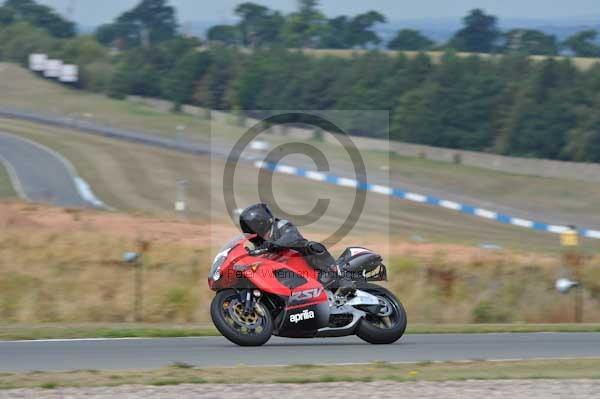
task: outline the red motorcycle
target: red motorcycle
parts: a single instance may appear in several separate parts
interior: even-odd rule
[[[337,271],[349,275],[357,286],[356,292],[344,294],[339,290],[331,290],[319,283],[317,272],[307,264],[302,255],[292,250],[273,253],[261,248],[256,248],[252,241],[257,236],[243,235],[235,238],[225,245],[215,257],[208,279],[209,287],[217,293],[211,304],[211,317],[216,328],[230,341],[241,346],[258,346],[267,342],[272,335],[295,338],[334,337],[356,335],[365,341],[374,344],[389,344],[398,340],[404,333],[407,323],[406,313],[400,301],[389,290],[370,282],[387,280],[387,270],[379,255],[365,248],[355,247],[347,248],[336,262]]]

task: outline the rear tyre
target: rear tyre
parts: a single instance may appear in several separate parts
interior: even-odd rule
[[[241,301],[237,292],[232,289],[226,289],[218,292],[211,302],[211,317],[215,326],[222,335],[230,341],[241,346],[258,346],[262,345],[268,341],[272,334],[274,326],[273,320],[271,315],[267,308],[259,302],[257,302],[255,308],[249,313],[244,312],[244,305]]]
[[[358,289],[360,289],[378,297],[382,306],[380,311],[377,315],[373,314],[368,314],[365,318],[361,320],[356,331],[356,335],[365,341],[372,344],[390,344],[396,341],[402,337],[405,331],[407,324],[407,316],[404,308],[400,301],[389,290],[374,284],[367,283]]]

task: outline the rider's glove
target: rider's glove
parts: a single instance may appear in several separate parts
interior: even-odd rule
[[[277,250],[278,248],[275,244],[269,241],[266,241],[262,244],[261,249],[265,249],[269,251],[270,252]]]
[[[308,242],[307,246],[309,250],[312,254],[321,254],[325,252],[327,250],[326,249],[323,244],[317,242],[311,241],[309,242]]]

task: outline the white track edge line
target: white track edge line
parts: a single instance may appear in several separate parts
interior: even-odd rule
[[[20,198],[25,200],[29,200],[27,195],[23,188],[23,186],[19,178],[15,168],[13,166],[5,157],[0,154],[0,163],[4,166],[7,171],[9,178],[14,189],[16,193]]]

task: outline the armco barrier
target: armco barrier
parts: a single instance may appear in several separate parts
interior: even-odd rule
[[[312,171],[292,166],[258,161],[254,166],[284,174],[292,175],[339,186],[355,188],[396,198],[448,209],[502,223],[532,229],[537,231],[560,234],[571,229],[567,226],[554,225],[542,222],[524,219],[469,205],[443,199],[432,196],[407,191],[400,188],[379,185],[324,173]],[[578,230],[581,236],[589,238],[600,239],[600,231],[582,228]]]

